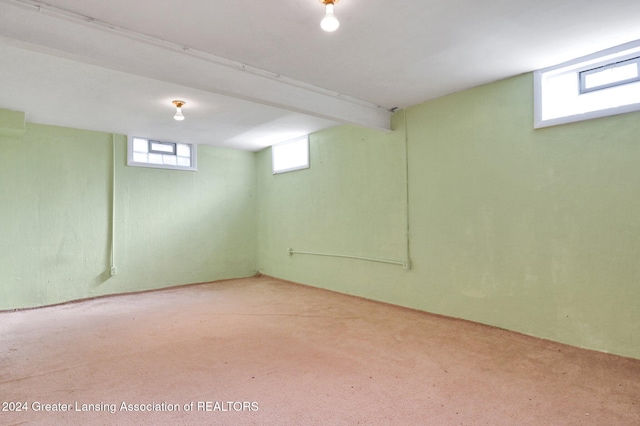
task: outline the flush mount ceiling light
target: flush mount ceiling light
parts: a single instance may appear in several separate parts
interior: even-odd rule
[[[179,100],[175,100],[171,102],[176,106],[176,112],[173,118],[178,121],[182,121],[185,118],[181,111],[182,106],[187,102]]]
[[[336,3],[340,0],[319,0],[325,5],[326,11],[325,17],[322,20],[320,25],[323,30],[329,32],[333,32],[338,28],[340,24],[338,20],[333,13],[334,3]]]

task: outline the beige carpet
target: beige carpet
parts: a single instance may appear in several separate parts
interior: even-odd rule
[[[77,424],[356,425],[640,425],[640,361],[583,350],[467,322],[435,316],[263,277],[259,277],[107,298],[33,310],[0,313],[0,391],[1,425],[34,424]]]

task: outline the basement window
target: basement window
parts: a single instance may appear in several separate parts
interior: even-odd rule
[[[128,143],[128,158],[127,165],[132,166],[197,171],[197,165],[196,156],[198,147],[194,144],[159,141],[140,137],[130,137]]]
[[[567,62],[559,65],[536,71],[534,77],[535,128],[539,128],[578,121],[636,111],[640,111],[640,40]]]
[[[272,146],[272,166],[273,174],[277,174],[297,170],[305,169],[309,168],[309,143],[308,134],[306,136],[288,141],[279,143]]]
[[[592,69],[580,72],[580,93],[587,93],[593,91],[630,83],[635,82],[640,80],[639,66],[640,62],[640,56],[628,60],[611,63]]]

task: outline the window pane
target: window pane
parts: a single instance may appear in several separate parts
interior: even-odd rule
[[[177,144],[177,155],[183,157],[190,157],[191,153],[190,146],[185,144]]]
[[[154,164],[163,164],[163,155],[161,154],[157,154],[152,153],[148,154],[148,162]]]
[[[150,150],[154,152],[166,153],[175,154],[176,149],[176,145],[172,143],[159,142],[155,141],[150,141]]]
[[[144,139],[134,138],[133,141],[133,151],[136,152],[140,152],[147,153],[148,151],[148,141]]]
[[[177,157],[177,165],[182,166],[189,167],[191,166],[191,162],[190,158],[182,157]]]
[[[601,71],[595,72],[585,75],[585,87],[588,89],[606,85],[631,79],[638,77],[638,70],[637,63],[633,63],[627,65],[602,69]]]
[[[177,164],[176,159],[177,158],[175,155],[167,154],[165,155],[163,155],[163,164],[170,165],[175,165]]]
[[[147,156],[149,156],[145,153],[138,153],[134,152],[133,155],[133,161],[137,162],[141,162],[146,163],[148,160]]]
[[[308,151],[309,147],[308,142],[308,136],[288,142],[277,144],[272,147],[272,151],[273,173],[289,171],[308,168],[309,164],[309,155]]]

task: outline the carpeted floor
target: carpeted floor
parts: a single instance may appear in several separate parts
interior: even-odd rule
[[[640,361],[570,347],[460,320],[449,319],[281,281],[263,276],[131,295],[117,296],[33,310],[0,313],[0,424],[82,425],[86,424],[335,425],[640,425]]]

